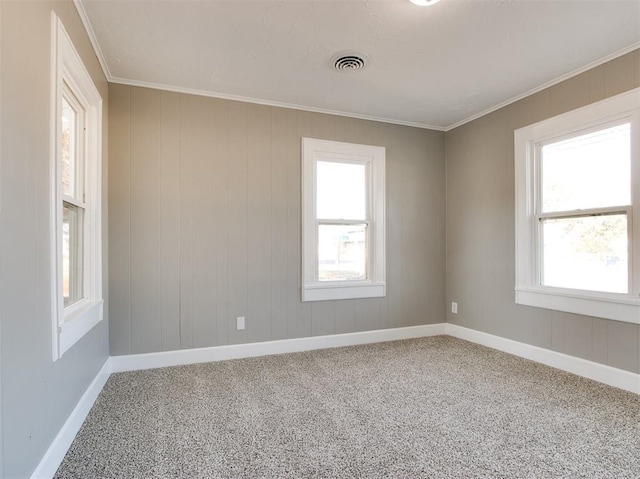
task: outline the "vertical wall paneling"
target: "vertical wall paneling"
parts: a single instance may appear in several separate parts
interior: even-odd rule
[[[249,105],[243,103],[229,102],[227,112],[228,125],[227,134],[227,153],[229,161],[228,204],[229,225],[228,236],[228,286],[229,308],[229,343],[233,344],[247,342],[247,330],[236,330],[236,317],[242,316],[246,317],[248,309],[248,290],[247,286],[248,268],[248,184],[247,180],[248,172],[247,128],[248,124],[248,111]]]
[[[272,143],[271,112],[272,108],[258,105],[251,105],[249,109],[247,138],[248,144],[248,248],[247,252],[248,262],[248,295],[247,338],[249,342],[265,341],[271,339],[272,303],[271,291],[272,251],[271,243],[272,193],[271,183],[272,175]]]
[[[387,188],[386,209],[387,245],[386,268],[389,318],[397,318],[397,324],[401,326],[408,326],[404,318],[402,308],[402,256],[401,243],[403,219],[403,209],[401,203],[403,183],[403,165],[401,153],[404,142],[398,139],[397,131],[401,127],[390,125],[386,127],[389,131],[386,160],[386,184]]]
[[[285,339],[287,335],[288,316],[287,295],[288,284],[287,277],[287,231],[288,210],[287,205],[287,121],[288,111],[283,109],[271,109],[271,169],[270,173],[271,203],[270,233],[271,237],[271,266],[270,270],[271,278],[271,339]]]
[[[193,269],[194,257],[193,248],[194,224],[195,220],[193,208],[194,198],[193,182],[194,172],[193,167],[194,159],[193,130],[194,120],[192,116],[193,106],[195,101],[193,97],[183,96],[180,102],[180,130],[179,153],[180,157],[179,170],[180,220],[178,226],[180,233],[180,344],[182,349],[187,349],[193,347]]]
[[[300,184],[301,180],[300,145],[296,140],[299,134],[299,111],[286,110],[286,129],[285,133],[286,153],[286,184],[287,200],[286,249],[287,253],[286,260],[286,267],[287,285],[286,289],[287,327],[286,338],[299,337],[301,328],[302,318],[306,317],[305,311],[309,310],[310,304],[300,302],[301,294],[301,260],[300,255],[301,233],[301,195]]]
[[[355,322],[355,303],[352,301],[343,300],[345,301],[336,301],[335,333],[338,334],[354,332],[356,331]]]
[[[119,195],[111,198],[115,213],[110,228],[124,255],[113,249],[112,260],[117,281],[131,274],[132,282],[113,285],[119,288],[130,286],[132,316],[127,314],[127,297],[117,291],[112,300],[121,315],[113,315],[114,329],[126,330],[129,323],[134,340],[121,331],[113,338],[114,354],[253,342],[442,322],[444,266],[440,266],[445,251],[442,229],[444,218],[444,133],[321,114],[139,88],[113,85],[114,131],[112,158]],[[301,137],[312,137],[387,147],[387,204],[388,298],[301,303]],[[246,317],[246,329],[238,331],[235,323],[238,316]],[[405,319],[405,310],[414,313]]]
[[[114,84],[109,87],[109,131],[112,133],[109,138],[109,176],[111,184],[109,190],[109,225],[108,229],[109,241],[109,308],[112,316],[119,319],[109,322],[110,351],[113,355],[129,354],[133,352],[131,337],[131,252],[130,248],[131,222],[131,164],[130,160],[131,118],[130,105],[131,91],[129,87]]]
[[[228,101],[219,100],[211,134],[214,138],[215,152],[214,184],[213,189],[214,199],[211,208],[216,220],[214,226],[216,247],[215,251],[216,271],[215,287],[216,293],[216,335],[214,345],[228,344],[229,340],[230,316],[229,307],[228,280],[229,276],[228,259],[229,244],[228,240],[229,218],[229,172],[227,138],[227,115]]]
[[[608,360],[607,355],[608,344],[607,320],[599,318],[592,318],[593,324],[592,328],[591,347],[591,354],[587,358],[596,362],[606,364]]]
[[[174,350],[180,348],[180,191],[180,95],[164,91],[161,95],[161,132],[159,140],[160,144],[159,187],[160,192],[158,206],[159,210],[160,288],[161,350]]]
[[[406,280],[403,284],[403,296],[404,312],[409,325],[419,324],[422,320],[421,316],[426,309],[427,291],[423,290],[419,280],[423,270],[429,268],[426,250],[428,224],[423,218],[424,213],[429,207],[427,195],[420,194],[425,186],[421,178],[428,177],[425,163],[419,161],[415,154],[411,153],[407,155],[412,160],[405,163],[405,174],[402,201],[404,213],[404,225],[403,230],[404,236],[402,240],[403,250],[409,250],[415,253],[410,257],[403,257],[403,276]],[[407,137],[406,148],[414,149],[418,147]],[[415,243],[419,243],[422,247],[418,248]],[[414,132],[408,131],[406,135],[410,135]]]
[[[323,327],[323,306],[322,302],[314,302],[310,304],[311,308],[311,335],[316,336],[323,335],[324,330]]]
[[[159,222],[160,180],[158,162],[160,157],[161,109],[161,96],[149,89],[139,88],[132,90],[131,98],[131,219],[131,304],[132,326],[132,349],[138,352],[152,352],[161,350],[160,280]]]
[[[628,54],[617,58],[606,64],[606,68],[603,68],[605,76],[605,95],[608,97],[627,91],[636,87],[640,84],[640,68],[639,64],[640,58],[640,50],[636,50]]]
[[[552,336],[561,338],[556,345],[557,351],[566,354],[587,359],[591,357],[593,350],[593,345],[591,339],[593,336],[593,318],[584,318],[575,314],[560,312],[553,312],[552,317]]]
[[[626,370],[638,372],[638,367],[640,351],[640,343],[638,340],[638,325],[627,323],[613,321],[609,321],[607,325],[608,327],[607,335],[608,341],[608,363],[614,367]]]
[[[216,314],[217,295],[216,282],[217,267],[216,262],[216,252],[217,248],[215,231],[217,219],[213,201],[216,195],[215,186],[216,147],[213,129],[220,100],[204,98],[199,101],[189,101],[190,139],[189,151],[191,155],[190,162],[192,169],[190,177],[190,202],[187,206],[191,215],[190,245],[185,245],[192,255],[191,268],[190,298],[191,302],[192,347],[203,347],[213,345],[216,334],[217,321]]]

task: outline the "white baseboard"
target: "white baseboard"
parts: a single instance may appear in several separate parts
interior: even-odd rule
[[[111,357],[111,372],[120,372],[217,361],[305,351],[355,345],[439,335],[444,335],[446,330],[446,323],[432,324],[390,329],[290,339],[253,343],[170,351],[153,353],[118,356]]]
[[[94,403],[105,384],[111,373],[111,361],[109,357],[103,366],[85,392],[55,438],[45,454],[31,476],[31,479],[51,479],[55,474]]]
[[[461,339],[469,341],[537,362],[618,388],[635,393],[640,395],[640,375],[602,364],[539,347],[526,344],[453,324],[446,323],[446,334]]]

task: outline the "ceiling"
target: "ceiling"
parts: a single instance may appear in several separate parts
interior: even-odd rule
[[[640,46],[640,0],[443,0],[431,6],[419,7],[406,0],[163,0],[76,0],[109,81],[313,110],[445,130],[462,123],[568,75]],[[353,73],[335,72],[330,61],[335,53],[352,49],[365,53],[370,60],[364,69]]]

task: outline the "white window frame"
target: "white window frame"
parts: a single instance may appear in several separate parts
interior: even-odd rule
[[[302,197],[303,201],[302,216],[303,223],[302,256],[302,301],[316,301],[382,297],[386,296],[385,256],[385,165],[386,151],[384,147],[348,143],[309,138],[302,138]],[[367,219],[363,221],[330,221],[337,224],[367,223],[367,278],[363,280],[318,281],[318,220],[316,214],[316,166],[318,161],[326,161],[362,164],[366,166],[367,190]]]
[[[515,157],[516,213],[516,273],[515,302],[519,304],[632,323],[640,324],[640,88],[639,88],[517,130],[514,135]],[[541,285],[542,257],[540,238],[540,218],[544,217],[539,204],[540,194],[539,162],[541,145],[554,140],[623,122],[631,122],[631,207],[622,209],[628,214],[629,256],[629,289],[627,294],[589,291]]]
[[[103,319],[102,268],[101,168],[102,162],[102,99],[63,25],[59,18],[52,11],[51,78],[51,159],[50,163],[51,195],[50,229],[51,233],[52,337],[52,355],[55,362],[81,338]],[[62,286],[62,243],[63,201],[71,201],[62,191],[62,147],[60,142],[62,127],[62,97],[71,92],[83,110],[85,132],[83,141],[78,142],[82,149],[83,164],[80,170],[85,190],[81,196],[81,206],[84,210],[84,231],[82,244],[83,258],[83,298],[68,306],[64,306]],[[78,203],[77,197],[72,203]]]

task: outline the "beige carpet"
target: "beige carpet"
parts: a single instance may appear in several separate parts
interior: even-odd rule
[[[640,397],[490,349],[449,337],[435,337],[362,346],[116,374],[111,376],[58,471],[56,478],[276,478],[388,477],[479,478],[640,478]]]

